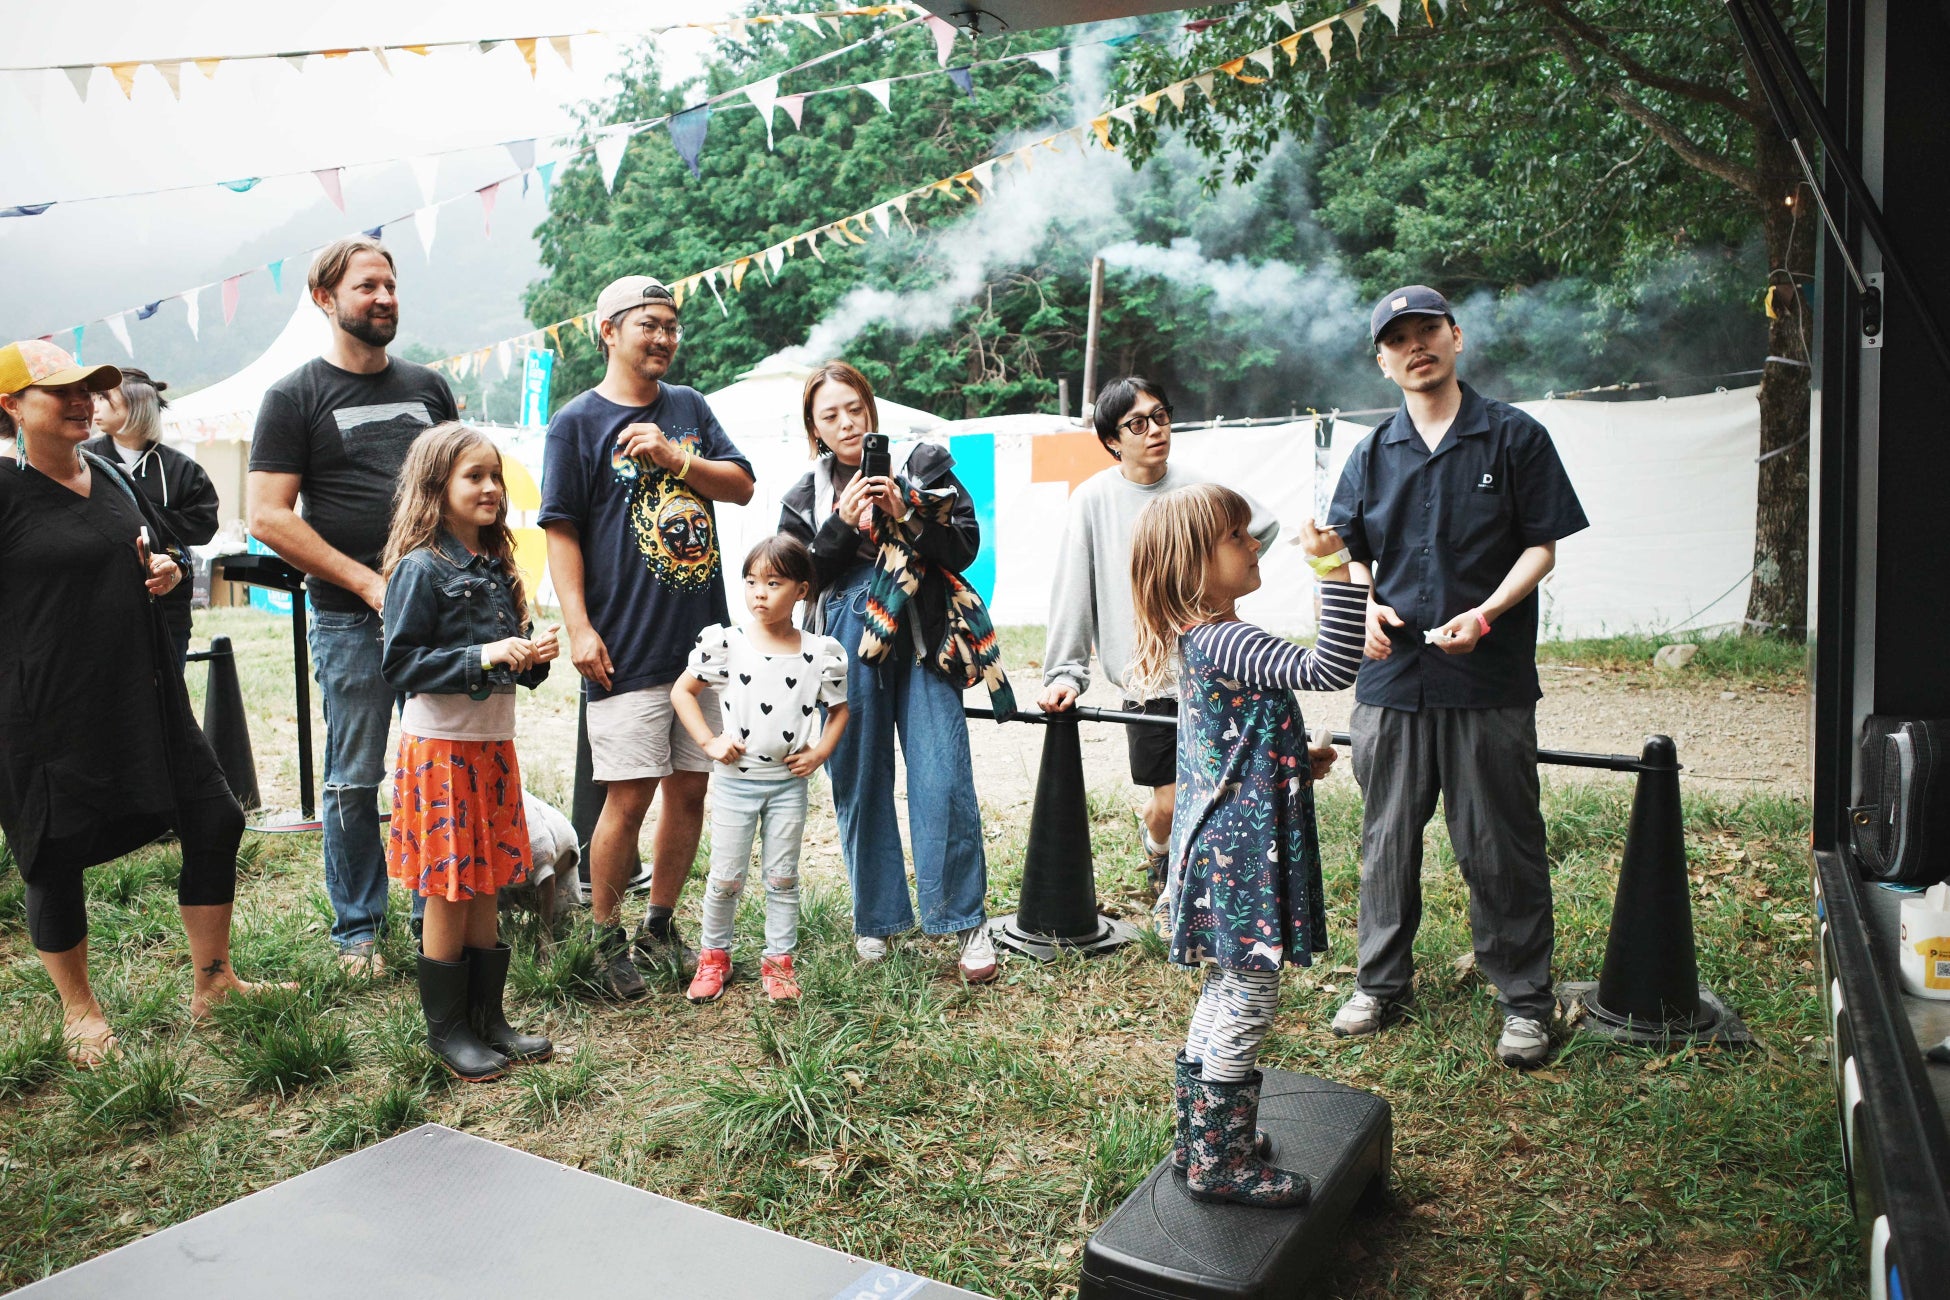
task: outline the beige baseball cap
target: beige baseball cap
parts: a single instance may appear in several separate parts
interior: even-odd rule
[[[596,302],[596,317],[598,321],[610,320],[622,312],[649,302],[662,302],[675,307],[674,295],[662,282],[648,275],[633,275],[622,277],[612,282],[601,291]]]

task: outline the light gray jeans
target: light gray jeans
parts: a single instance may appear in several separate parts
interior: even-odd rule
[[[1358,989],[1385,1002],[1406,999],[1411,989],[1414,941],[1422,915],[1423,832],[1440,796],[1459,869],[1470,892],[1470,917],[1476,966],[1497,989],[1503,1013],[1548,1023],[1554,1010],[1550,968],[1554,939],[1553,903],[1537,772],[1534,705],[1487,709],[1425,708],[1417,712],[1357,703],[1351,721],[1354,772],[1364,797],[1358,926]]]
[[[782,956],[796,949],[800,908],[798,865],[808,802],[806,778],[752,779],[715,772],[709,785],[712,841],[710,867],[702,908],[701,943],[704,948],[730,949],[736,911],[747,880],[755,838],[762,841],[762,873],[765,891],[765,956]]]

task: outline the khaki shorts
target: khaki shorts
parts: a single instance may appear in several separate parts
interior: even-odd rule
[[[588,702],[587,720],[594,781],[601,782],[660,778],[674,771],[710,772],[716,765],[694,741],[676,717],[671,701],[671,683],[631,691]],[[703,716],[715,735],[719,729],[720,713],[717,689],[708,687],[698,697]]]

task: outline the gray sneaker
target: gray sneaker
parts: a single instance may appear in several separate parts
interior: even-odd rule
[[[1330,1025],[1333,1034],[1339,1037],[1354,1037],[1372,1035],[1400,1019],[1405,1009],[1404,1004],[1398,1001],[1387,1001],[1356,991],[1339,1010]]]
[[[599,982],[607,995],[620,1000],[635,1000],[643,997],[647,991],[643,978],[631,958],[631,947],[628,936],[620,924],[593,927],[592,936],[599,963]]]
[[[674,918],[666,918],[659,930],[653,930],[647,917],[638,927],[634,936],[633,947],[637,960],[647,965],[668,967],[674,965],[680,974],[687,978],[695,974],[698,960],[696,951],[685,945]]]
[[[1534,1068],[1544,1063],[1550,1049],[1550,1040],[1547,1027],[1538,1021],[1520,1016],[1507,1016],[1496,1049],[1497,1054],[1506,1066],[1522,1069]]]

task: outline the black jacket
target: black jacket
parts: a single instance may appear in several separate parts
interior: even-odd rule
[[[918,443],[896,475],[924,489],[953,489],[957,495],[948,527],[924,527],[917,533],[916,550],[931,564],[960,574],[973,562],[980,550],[980,528],[972,497],[952,471],[954,460],[946,449],[930,443]],[[824,458],[800,479],[783,497],[779,529],[804,541],[812,551],[817,586],[810,604],[811,622],[820,623],[821,597],[858,565],[862,533],[831,512],[824,520],[814,520],[815,487],[813,475],[830,472],[830,458]],[[910,604],[919,620],[911,625],[924,648],[939,646],[947,631],[947,600],[945,582],[931,569]]]
[[[158,442],[152,442],[134,464],[124,466],[113,438],[106,435],[85,442],[82,448],[123,469],[170,533],[185,548],[209,543],[219,529],[219,495],[210,477],[192,457]],[[192,574],[185,573],[182,583],[157,602],[172,629],[188,630],[194,583]]]

